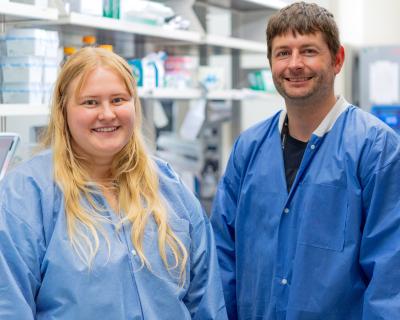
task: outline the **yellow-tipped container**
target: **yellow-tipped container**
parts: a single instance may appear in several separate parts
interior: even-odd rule
[[[102,44],[97,47],[113,52],[113,46],[109,44]]]
[[[92,35],[86,35],[82,37],[82,39],[83,47],[94,46],[96,45],[96,37]]]

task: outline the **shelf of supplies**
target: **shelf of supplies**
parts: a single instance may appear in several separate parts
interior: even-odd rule
[[[162,100],[163,99],[168,100],[199,99],[203,97],[203,92],[199,89],[192,89],[188,88],[186,89],[164,88],[157,88],[151,89],[143,88],[139,88],[138,91],[139,97],[147,99],[158,99]]]
[[[283,101],[283,98],[277,93],[272,93],[264,91],[255,90],[249,89],[242,89],[243,100],[257,99],[275,101]]]
[[[46,105],[23,104],[0,104],[0,116],[37,116],[48,115],[49,113],[49,107]]]
[[[222,36],[210,34],[204,36],[204,44],[212,46],[222,47],[226,48],[237,49],[244,51],[254,52],[261,53],[266,53],[267,51],[266,44],[262,42],[252,41],[231,37]]]
[[[269,9],[273,9],[278,10],[288,5],[288,3],[284,1],[280,0],[233,0],[231,5],[235,8],[239,9],[239,7],[241,7],[248,10]]]
[[[208,92],[207,97],[208,100],[241,100],[239,101],[256,99],[257,100],[263,100],[280,101],[281,97],[277,94],[273,93],[268,93],[263,91],[259,91],[248,89],[229,89],[225,90],[217,90]]]
[[[53,8],[41,8],[37,6],[26,4],[9,2],[1,3],[0,10],[0,15],[4,15],[6,18],[5,22],[9,21],[25,19],[30,19],[51,20],[57,20],[58,16],[58,10]]]
[[[269,10],[278,10],[289,4],[287,2],[280,0],[232,0],[228,1],[214,0],[198,0],[198,4],[199,3],[206,5],[212,5],[220,7],[242,11],[246,11]]]
[[[144,99],[175,100],[183,100],[200,99],[205,98],[209,100],[243,100],[260,99],[265,100],[280,101],[281,97],[279,95],[247,89],[232,89],[211,91],[206,94],[200,89],[188,89],[160,88],[151,89],[143,88],[138,88],[139,97]],[[44,116],[49,115],[49,108],[47,105],[25,104],[0,104],[0,116],[8,117],[9,116]]]
[[[109,18],[86,15],[72,12],[68,15],[59,17],[57,21],[50,24],[59,25],[66,25],[86,27],[105,30],[127,33],[151,37],[165,39],[181,41],[197,44],[201,42],[202,36],[199,32],[180,30],[174,30],[164,27],[150,25],[125,21]]]
[[[227,89],[225,90],[214,90],[207,93],[207,99],[212,100],[242,100],[243,97],[242,90],[238,89]]]

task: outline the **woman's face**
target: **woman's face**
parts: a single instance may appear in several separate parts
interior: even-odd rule
[[[73,80],[68,89],[68,101],[66,109],[67,113],[67,122],[72,138],[72,145],[76,154],[87,157],[91,165],[110,165],[115,155],[127,144],[133,133],[134,128],[135,110],[134,99],[130,94],[122,78],[109,68],[100,66],[90,72],[85,81],[80,92],[76,92],[77,85],[79,81],[80,77]]]

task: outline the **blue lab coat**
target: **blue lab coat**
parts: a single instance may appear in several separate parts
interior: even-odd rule
[[[8,174],[0,186],[0,319],[15,320],[41,319],[76,320],[99,319],[103,320],[170,319],[227,319],[211,226],[199,203],[185,187],[166,163],[157,160],[160,183],[160,191],[167,203],[169,223],[176,234],[188,249],[189,257],[186,269],[186,281],[183,287],[168,273],[159,255],[155,222],[150,220],[145,233],[143,247],[152,269],[143,268],[130,239],[130,226],[126,225],[117,232],[116,226],[120,219],[108,206],[102,196],[96,196],[96,201],[107,208],[105,213],[113,223],[103,224],[111,245],[109,256],[105,239],[101,237],[100,248],[90,269],[81,261],[72,248],[67,233],[63,194],[53,180],[51,152],[45,152],[24,163]]]
[[[387,126],[371,115],[347,103],[344,99],[340,98],[309,140],[291,192],[287,192],[280,134],[285,115],[283,111],[247,130],[236,141],[224,175],[219,185],[213,208],[211,220],[216,234],[217,249],[229,319],[256,320],[266,319],[311,320],[352,320],[400,319],[400,138]]]

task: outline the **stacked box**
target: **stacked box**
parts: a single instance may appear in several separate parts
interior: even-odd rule
[[[15,103],[38,104],[46,103],[49,99],[51,88],[55,81],[57,76],[59,60],[58,55],[59,40],[57,31],[48,31],[40,29],[11,29],[1,36],[0,41],[0,51],[1,49],[0,64],[1,83],[0,90],[3,103],[17,104]]]

